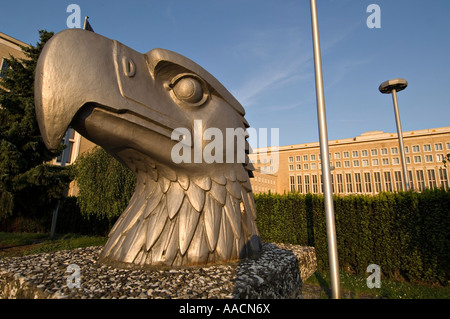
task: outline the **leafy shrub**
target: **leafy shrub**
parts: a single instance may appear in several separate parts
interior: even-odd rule
[[[403,278],[411,281],[446,284],[450,276],[450,251],[449,247],[450,229],[450,191],[442,188],[420,192],[381,193],[373,196],[359,195],[334,196],[334,207],[340,268],[358,274],[364,274],[368,265],[373,263],[379,265],[384,276],[391,278]],[[260,194],[255,196],[258,215],[257,223],[263,241],[315,246],[319,270],[327,272],[328,266],[327,237],[323,195],[289,193],[284,195]]]
[[[97,147],[88,153],[82,155],[77,161],[75,168],[75,178],[79,191],[77,201],[82,215],[88,217],[93,217],[97,219],[107,219],[112,223],[124,211],[128,204],[135,187],[136,182],[136,178],[132,171],[125,167],[100,147]]]

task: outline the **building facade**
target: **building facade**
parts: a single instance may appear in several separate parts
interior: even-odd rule
[[[0,32],[0,77],[4,77],[3,71],[8,68],[8,64],[6,60],[12,56],[16,58],[26,58],[22,51],[21,46],[27,46],[27,44],[12,37]]]
[[[378,131],[370,131],[353,138],[329,141],[329,153],[333,194],[376,194],[383,191],[400,191],[404,190],[402,179],[402,167],[397,134]],[[257,182],[265,179],[264,171],[271,171],[271,176],[275,176],[275,188],[272,181],[270,186],[278,193],[294,191],[304,194],[309,193],[323,194],[323,185],[321,167],[320,144],[318,142],[283,146],[279,147],[278,154],[278,171],[271,170],[271,163],[264,163],[258,159],[258,148],[250,155],[256,169],[255,176],[259,181],[253,180],[252,183],[255,193],[266,192],[264,188],[269,186]],[[426,188],[449,187],[448,167],[446,168],[442,162],[447,153],[450,153],[450,127],[437,128],[405,132],[403,134],[408,175],[411,189],[421,191]]]

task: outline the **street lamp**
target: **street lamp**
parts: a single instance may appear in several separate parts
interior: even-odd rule
[[[399,114],[397,99],[397,95],[396,93],[403,90],[407,87],[408,83],[405,79],[398,78],[383,82],[379,87],[379,91],[384,94],[392,93],[395,114],[398,136],[399,142],[400,152],[402,163],[404,187],[406,191],[409,190],[409,182],[407,172],[405,156],[404,151],[403,139],[400,119]]]

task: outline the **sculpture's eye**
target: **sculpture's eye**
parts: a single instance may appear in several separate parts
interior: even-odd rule
[[[208,91],[207,87],[203,81],[195,75],[191,74],[180,74],[172,80],[169,86],[171,90],[171,92],[178,102],[184,106],[200,106],[205,102],[208,97]]]

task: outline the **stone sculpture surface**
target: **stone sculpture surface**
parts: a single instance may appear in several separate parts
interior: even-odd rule
[[[73,127],[83,136],[102,147],[134,172],[137,177],[136,188],[128,206],[112,229],[101,256],[104,260],[143,265],[172,267],[221,263],[259,255],[262,247],[256,223],[255,203],[250,183],[253,168],[246,153],[244,161],[239,161],[239,134],[230,140],[214,143],[215,149],[211,152],[211,143],[216,142],[206,133],[213,128],[222,132],[225,140],[227,128],[242,133],[250,126],[244,118],[245,110],[219,81],[197,64],[183,56],[165,49],[155,49],[142,54],[118,42],[89,31],[71,29],[55,34],[44,47],[36,68],[35,97],[37,117],[44,142],[50,150],[58,147],[68,127]],[[174,148],[182,151],[193,150],[188,156],[182,153],[184,161],[174,160]],[[209,155],[214,155],[214,161],[207,163],[201,154],[209,148]],[[234,153],[232,162],[225,155]],[[247,153],[250,146],[244,138]]]

